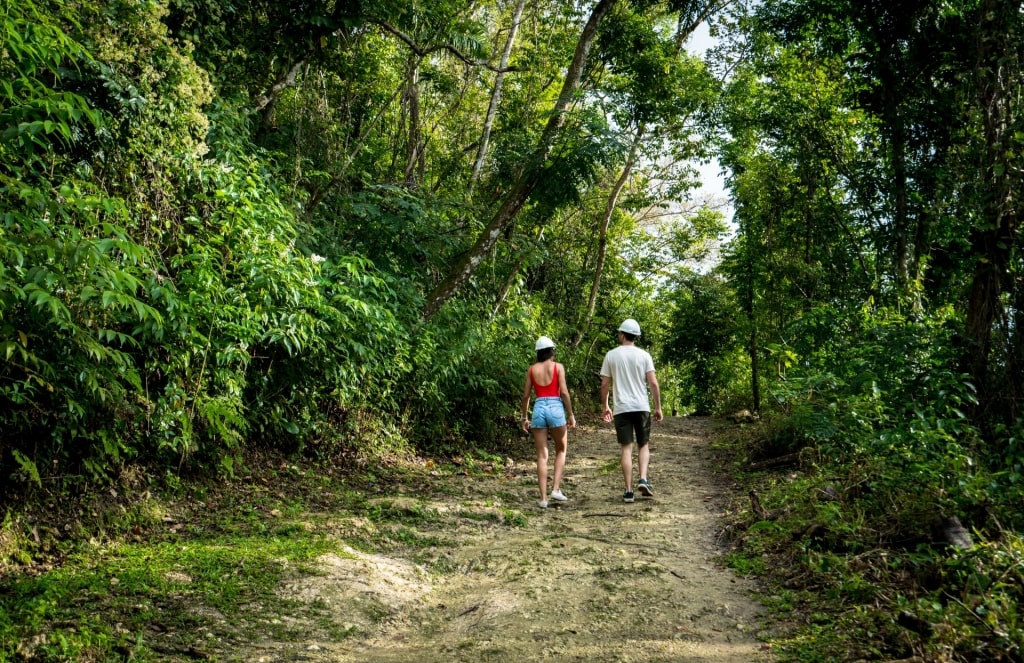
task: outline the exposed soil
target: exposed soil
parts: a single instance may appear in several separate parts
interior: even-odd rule
[[[331,616],[332,628],[310,628],[311,637],[301,642],[265,641],[229,656],[230,660],[339,662],[574,661],[746,663],[771,660],[752,583],[737,577],[716,561],[721,552],[716,540],[728,489],[716,472],[710,419],[668,418],[654,429],[650,477],[656,496],[625,505],[614,430],[605,425],[571,431],[564,489],[570,501],[539,510],[532,447],[524,441],[522,457],[511,459],[489,476],[440,476],[424,497],[382,497],[389,508],[427,509],[445,516],[436,521],[446,544],[430,548],[410,548],[409,557],[372,555],[353,551],[321,559],[320,575],[294,580],[285,590],[286,598],[314,602]],[[524,522],[524,526],[482,525],[481,514],[489,511]],[[344,526],[373,527],[372,521]]]

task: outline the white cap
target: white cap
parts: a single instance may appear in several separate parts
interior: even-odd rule
[[[618,331],[624,332],[636,336],[640,336],[641,332],[640,327],[636,320],[629,318],[622,322],[618,329]]]
[[[555,348],[556,346],[554,342],[550,338],[546,336],[541,336],[536,342],[535,346],[535,350],[538,351],[550,348]]]

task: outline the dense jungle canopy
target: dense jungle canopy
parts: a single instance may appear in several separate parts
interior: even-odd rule
[[[811,410],[819,438],[916,419],[938,439],[919,442],[923,449],[979,446],[1000,469],[1015,467],[1021,369],[1019,242],[1015,204],[1022,132],[1017,115],[1020,7],[1012,3],[643,1],[545,2],[102,2],[4,2],[2,88],[2,437],[0,463],[34,481],[58,467],[101,479],[131,460],[230,465],[249,444],[322,449],[380,426],[424,444],[470,444],[493,433],[536,334],[558,338],[578,389],[592,392],[595,367],[618,319],[641,319],[649,347],[659,355],[678,411],[712,412],[732,405]],[[692,198],[698,165],[715,155],[722,163],[735,212],[731,227],[716,206]],[[685,44],[701,24],[709,24],[721,45],[703,59],[689,54]]]
[[[353,0],[286,2],[263,0],[1,0],[0,18],[0,492],[8,504],[39,491],[81,490],[116,482],[129,469],[157,475],[198,471],[231,474],[254,449],[337,459],[406,445],[425,453],[455,453],[513,436],[518,392],[538,334],[553,337],[582,410],[596,399],[598,367],[623,317],[638,319],[673,413],[713,414],[746,408],[774,422],[765,454],[809,450],[871,511],[894,514],[878,541],[912,540],[934,514],[961,517],[982,541],[1005,541],[1024,526],[1022,391],[1024,376],[1024,265],[1016,202],[1023,190],[1022,5],[1004,0],[595,0]],[[722,166],[729,202],[698,199],[698,168],[715,157]],[[702,25],[717,39],[715,48],[697,57],[687,46]]]
[[[618,320],[636,316],[662,363],[675,410],[707,413],[738,405],[784,411],[812,439],[899,448],[909,462],[978,460],[1015,486],[1021,455],[1017,441],[1021,377],[1021,281],[1016,199],[1020,178],[1020,6],[998,2],[671,2],[525,3],[5,2],[2,33],[3,207],[0,306],[3,363],[0,464],[22,482],[68,472],[105,480],[127,462],[230,466],[250,444],[320,451],[394,434],[426,446],[472,444],[498,433],[535,334],[557,337],[577,390],[592,394],[595,368]],[[714,155],[722,162],[735,211],[731,227],[721,212],[688,196],[697,185],[696,166]],[[687,39],[707,21],[721,42],[704,60],[686,52]]]

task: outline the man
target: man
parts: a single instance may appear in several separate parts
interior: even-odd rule
[[[651,410],[648,395],[648,386],[654,401],[654,421],[661,422],[663,418],[659,385],[655,373],[654,363],[649,353],[635,346],[635,341],[641,334],[640,326],[635,319],[625,319],[618,329],[619,346],[606,354],[601,369],[601,397],[604,407],[603,417],[605,422],[615,422],[616,436],[621,448],[621,465],[625,482],[624,503],[634,503],[632,451],[634,440],[637,446],[638,469],[640,476],[637,487],[642,496],[653,497],[653,488],[647,477],[650,457],[649,445],[651,422]],[[609,406],[609,393],[614,395],[614,412]]]

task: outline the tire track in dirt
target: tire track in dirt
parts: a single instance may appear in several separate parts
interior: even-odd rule
[[[414,593],[393,599],[382,608],[390,614],[338,641],[315,640],[287,643],[262,642],[246,653],[247,660],[339,662],[469,662],[574,661],[742,663],[771,660],[767,648],[757,636],[762,631],[760,607],[750,598],[754,586],[716,564],[720,497],[725,491],[715,478],[710,419],[668,418],[653,428],[650,477],[656,496],[623,504],[617,445],[611,426],[584,428],[571,433],[564,490],[571,500],[543,511],[536,507],[535,469],[531,457],[518,457],[501,477],[463,477],[463,497],[436,495],[423,505],[441,511],[491,507],[505,495],[502,507],[519,509],[528,516],[525,527],[450,528],[445,532],[463,545],[437,552],[455,572],[421,582]],[[340,624],[358,611],[357,600],[335,587],[335,616]],[[348,570],[334,581],[356,583],[366,595],[375,564],[364,563],[360,570]],[[418,567],[405,561],[403,588]],[[376,579],[393,588],[393,579]]]

